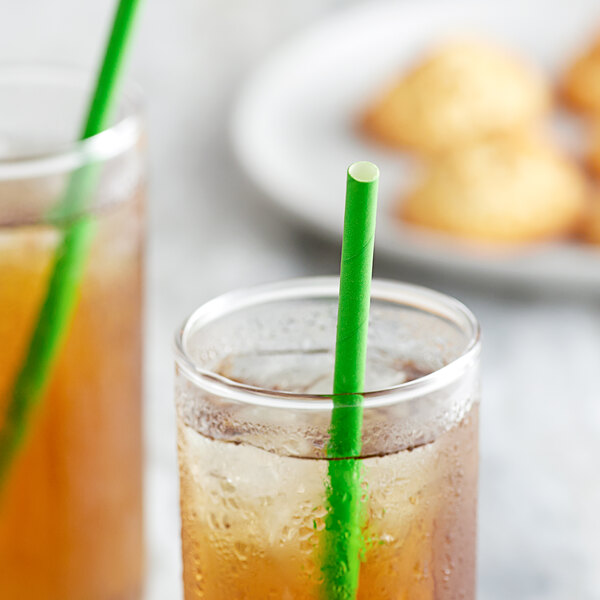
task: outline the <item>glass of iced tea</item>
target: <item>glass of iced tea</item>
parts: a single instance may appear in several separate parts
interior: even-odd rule
[[[176,336],[176,387],[185,599],[190,600],[283,600],[322,600],[322,541],[327,509],[327,448],[331,415],[338,285],[336,277],[292,281],[228,294],[204,305],[189,318]],[[362,464],[362,543],[358,599],[473,600],[475,596],[475,562],[478,460],[479,328],[473,316],[459,301],[423,288],[378,280],[373,281],[361,456],[348,458]]]
[[[31,336],[47,289],[50,272],[62,237],[81,219],[92,219],[94,226],[91,247],[86,254],[83,278],[79,281],[76,306],[43,397],[27,416],[24,436],[0,483],[0,596],[6,600],[140,600],[142,591],[143,551],[142,518],[141,357],[143,198],[144,167],[142,126],[138,93],[131,89],[125,93],[109,129],[80,143],[76,141],[86,112],[93,76],[68,69],[8,67],[0,69],[0,431],[7,426],[12,387],[27,355]],[[80,190],[85,196],[74,211],[63,201],[70,184],[78,176],[87,183]]]

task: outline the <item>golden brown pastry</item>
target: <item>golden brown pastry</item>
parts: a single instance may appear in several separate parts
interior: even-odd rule
[[[581,221],[579,232],[582,239],[589,243],[600,244],[600,192],[597,190],[585,213]]]
[[[600,122],[594,122],[590,128],[589,133],[589,142],[586,160],[587,165],[592,174],[600,178]]]
[[[439,156],[429,164],[418,187],[404,199],[401,209],[402,218],[412,223],[467,238],[497,242],[519,242],[555,237],[567,234],[573,230],[586,207],[587,193],[586,181],[577,166],[564,157],[548,142],[526,137],[492,139]]]
[[[415,150],[430,154],[468,143],[487,136],[527,127],[546,113],[550,105],[549,87],[539,73],[502,51],[484,43],[456,42],[441,47],[408,73],[367,111],[362,123],[363,130],[374,139],[391,146]]]
[[[578,57],[565,74],[562,85],[562,94],[567,103],[575,110],[585,113],[600,115],[600,37],[585,53]]]

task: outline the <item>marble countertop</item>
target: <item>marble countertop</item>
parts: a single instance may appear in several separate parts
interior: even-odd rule
[[[272,213],[235,165],[228,142],[229,111],[243,77],[261,57],[292,32],[323,15],[349,4],[340,0],[170,0],[146,0],[130,66],[131,76],[143,85],[147,98],[150,163],[146,385],[148,600],[181,598],[177,480],[172,393],[171,333],[187,313],[212,296],[237,287],[297,276],[335,273],[338,268],[338,248],[319,241]],[[374,274],[424,284],[458,297],[478,315],[484,332],[479,549],[479,599],[484,600],[597,600],[600,596],[600,455],[600,306],[598,299],[492,289],[379,261]],[[5,7],[0,24],[0,59],[69,61],[88,66],[94,64],[113,3],[108,0],[90,2],[23,0]]]

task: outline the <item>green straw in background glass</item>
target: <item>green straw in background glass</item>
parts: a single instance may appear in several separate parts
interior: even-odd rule
[[[322,550],[323,600],[355,600],[357,591],[360,567],[361,533],[361,462],[349,457],[360,457],[362,445],[361,437],[363,414],[362,404],[365,376],[368,326],[379,169],[370,162],[358,162],[350,166],[348,170],[341,267],[333,395],[334,408],[332,412],[329,443],[327,449],[328,463],[327,510]]]
[[[94,232],[94,220],[89,216],[82,216],[65,226],[62,239],[55,253],[45,298],[39,312],[24,361],[11,389],[3,424],[0,430],[0,493],[5,486],[11,466],[25,440],[31,413],[43,396],[64,341],[77,303],[79,289]],[[125,52],[139,0],[121,0],[117,8],[105,53],[80,139],[84,139],[97,134],[107,127],[115,103],[116,93],[122,70]],[[84,169],[71,177],[59,209],[61,214],[74,215],[85,208],[96,179],[94,170]]]

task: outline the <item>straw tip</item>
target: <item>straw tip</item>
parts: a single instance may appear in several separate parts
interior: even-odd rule
[[[348,172],[349,176],[355,180],[362,183],[371,183],[375,181],[379,178],[379,170],[376,165],[368,161],[358,161],[349,166]]]

